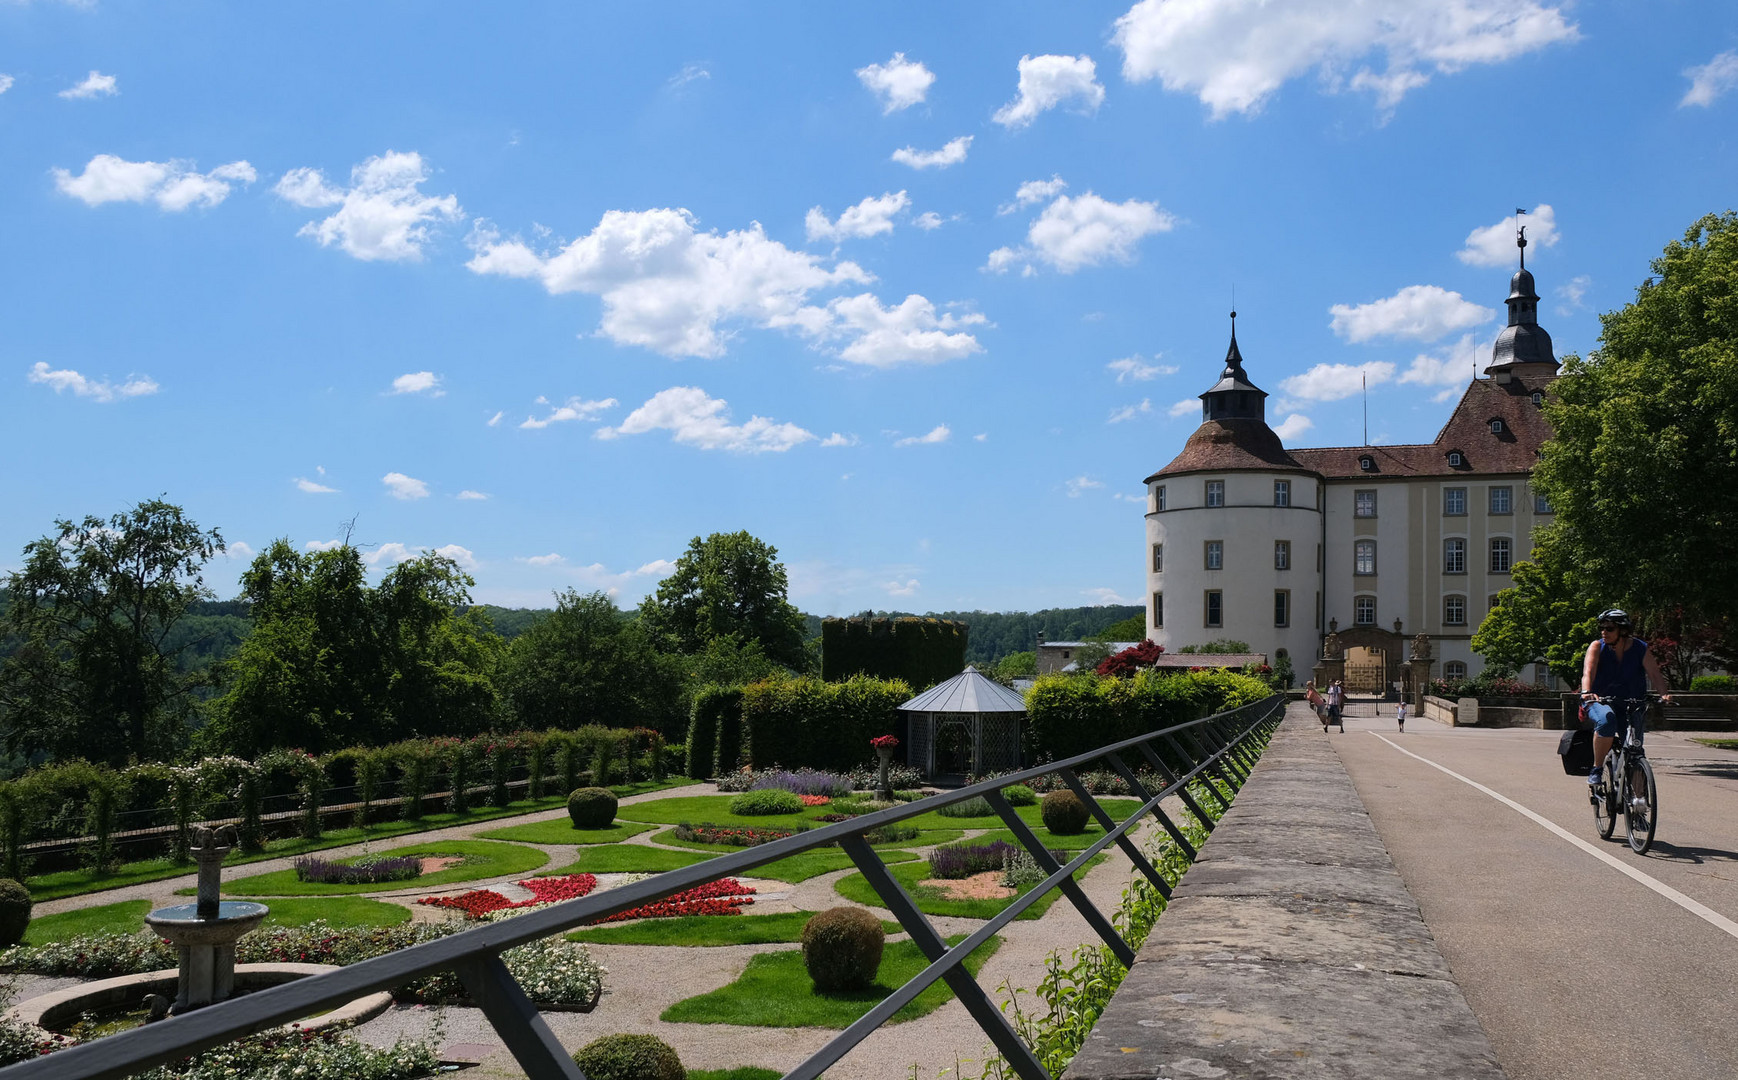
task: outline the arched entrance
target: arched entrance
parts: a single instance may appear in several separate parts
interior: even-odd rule
[[[1386,689],[1386,663],[1384,651],[1368,647],[1360,646],[1346,649],[1344,683],[1348,693],[1369,694],[1383,694]]]
[[[1338,629],[1335,634],[1345,662],[1343,679],[1349,693],[1387,695],[1395,684],[1403,681],[1406,638],[1400,633],[1372,626]]]

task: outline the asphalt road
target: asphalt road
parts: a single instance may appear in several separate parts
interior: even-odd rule
[[[1649,733],[1647,750],[1657,773],[1661,804],[1656,844],[1648,856],[1636,856],[1623,841],[1622,822],[1610,842],[1598,839],[1583,779],[1564,775],[1554,749],[1561,733],[1553,731],[1453,729],[1415,717],[1399,735],[1392,719],[1348,719],[1345,732],[1322,735],[1336,747],[1383,840],[1511,1080],[1638,1078],[1656,1080],[1738,1078],[1738,753],[1701,747],[1682,733]],[[1711,922],[1495,798],[1427,762],[1486,786],[1716,916]]]

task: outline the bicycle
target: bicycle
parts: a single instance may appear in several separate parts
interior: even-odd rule
[[[1637,723],[1633,721],[1626,723],[1624,737],[1615,742],[1601,769],[1601,781],[1589,792],[1600,838],[1607,841],[1614,834],[1619,813],[1624,817],[1628,844],[1636,854],[1646,854],[1654,840],[1658,813],[1658,793],[1654,773],[1645,753]],[[1639,698],[1599,697],[1598,701],[1613,707],[1645,708],[1659,696],[1651,693]]]

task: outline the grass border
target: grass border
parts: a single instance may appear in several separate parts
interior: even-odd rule
[[[459,865],[414,879],[396,882],[329,885],[297,881],[293,868],[224,881],[221,893],[232,896],[281,897],[322,897],[395,892],[411,890],[433,891],[443,886],[512,875],[529,875],[547,864],[550,858],[537,848],[497,841],[467,840],[447,840],[408,845],[375,853],[376,857],[393,857],[405,855],[458,855],[467,860]]]

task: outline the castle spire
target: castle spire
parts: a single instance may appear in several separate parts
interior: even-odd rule
[[[1231,334],[1224,365],[1217,382],[1207,391],[1200,395],[1203,402],[1203,421],[1222,419],[1251,419],[1264,420],[1266,393],[1251,383],[1243,365],[1243,361],[1235,334],[1235,321],[1237,314],[1234,308],[1231,313]]]

